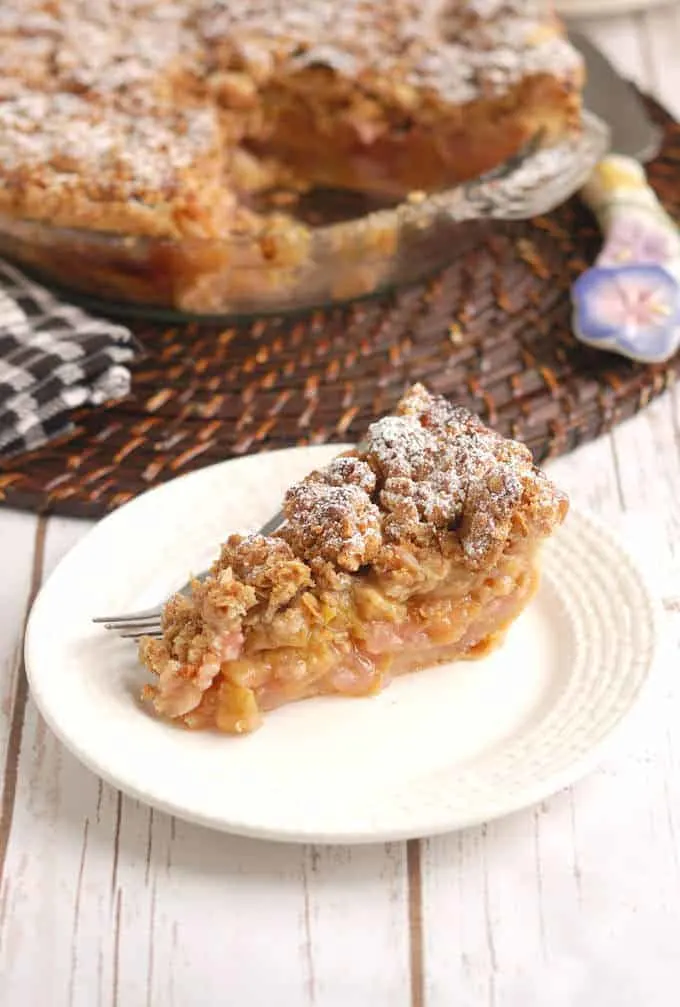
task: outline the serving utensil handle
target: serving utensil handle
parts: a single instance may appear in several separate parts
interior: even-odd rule
[[[663,362],[673,356],[680,346],[680,234],[677,226],[662,206],[648,181],[644,167],[633,158],[611,154],[600,161],[581,190],[581,197],[593,212],[604,235],[604,243],[594,265],[579,277],[572,288],[573,328],[576,337],[588,345],[615,352],[642,362]]]

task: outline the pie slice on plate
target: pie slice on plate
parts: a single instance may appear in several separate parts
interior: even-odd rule
[[[227,733],[247,733],[261,725],[263,714],[283,704],[318,695],[365,696],[383,690],[392,677],[442,662],[482,656],[499,641],[537,589],[540,544],[565,519],[568,499],[534,465],[528,448],[491,431],[476,416],[417,385],[404,396],[394,413],[372,424],[361,444],[291,488],[284,499],[284,522],[272,537],[231,535],[206,580],[194,583],[191,597],[175,596],[165,605],[162,639],[145,638],[140,645],[141,660],[157,679],[143,691],[159,714],[193,728],[216,728]]]

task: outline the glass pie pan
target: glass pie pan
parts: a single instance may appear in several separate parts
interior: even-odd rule
[[[567,142],[547,148],[533,146],[492,173],[436,194],[414,193],[401,204],[368,209],[357,199],[327,215],[322,223],[274,215],[259,235],[230,234],[223,239],[172,240],[57,227],[44,222],[0,215],[0,254],[32,270],[42,279],[103,308],[172,317],[231,316],[292,312],[351,300],[412,283],[449,264],[498,220],[521,220],[549,212],[576,192],[608,149],[609,133],[603,121],[584,111],[581,131]]]

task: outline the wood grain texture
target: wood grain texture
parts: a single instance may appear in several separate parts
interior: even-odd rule
[[[677,618],[669,629],[670,643],[659,698],[622,749],[595,774],[533,810],[457,836],[437,838],[424,844],[424,891],[428,1007],[494,1005],[506,1007],[571,1007],[578,1004],[615,1004],[619,1007],[662,1007],[680,978],[678,874],[680,826],[680,765],[672,728],[680,715],[680,690],[674,681],[680,637]],[[552,464],[551,471],[573,497],[598,512],[622,534],[650,572],[671,607],[680,586],[680,566],[675,561],[680,549],[680,398],[677,389],[636,419],[617,428],[613,434]],[[672,109],[680,108],[677,61],[667,56],[680,40],[677,9],[663,12],[591,23],[591,33],[616,63],[643,85],[654,87]],[[655,730],[655,715],[663,726]]]
[[[9,896],[9,887],[5,875],[4,867],[11,830],[17,787],[19,754],[23,731],[27,693],[22,657],[22,635],[27,611],[38,584],[42,558],[42,542],[44,538],[44,523],[41,527],[41,541],[37,536],[39,521],[31,516],[8,511],[7,519],[0,528],[0,543],[7,571],[11,571],[11,577],[5,577],[0,588],[0,660],[3,670],[0,688],[0,764],[2,771],[0,797],[0,934]]]
[[[362,1007],[668,1007],[680,982],[680,748],[673,727],[680,719],[680,393],[677,389],[611,435],[551,464],[552,473],[572,495],[618,529],[646,566],[667,608],[668,653],[658,677],[658,696],[620,747],[587,779],[538,807],[467,832],[414,843],[353,849],[277,846],[220,835],[183,823],[129,800],[85,770],[54,740],[29,701],[23,706],[19,684],[21,628],[42,555],[34,517],[3,511],[0,518],[5,574],[0,585],[0,765],[11,774],[11,801],[4,797],[6,825],[0,879],[0,1006],[48,1004],[52,1007],[272,1007],[344,1007],[352,998]],[[588,24],[597,39],[623,67],[680,111],[677,56],[680,37],[679,9]],[[88,529],[87,523],[50,519],[43,552],[46,573]]]
[[[427,1007],[447,1007],[451,1003],[465,1007],[481,1004],[538,1007],[592,1002],[577,999],[585,991],[570,974],[570,960],[577,961],[582,953],[569,931],[582,931],[582,869],[577,837],[579,787],[559,795],[535,809],[453,836],[438,837],[424,842],[424,896]],[[579,503],[614,519],[621,506],[611,441],[605,438],[551,464],[551,473]]]
[[[3,877],[7,852],[13,821],[19,775],[19,762],[25,722],[28,697],[28,686],[24,657],[20,652],[16,664],[15,687],[11,705],[11,711],[6,743],[2,795],[0,806],[0,878]],[[46,523],[42,518],[37,521],[31,568],[31,573],[26,608],[26,619],[41,583],[44,558]]]
[[[92,775],[63,749],[28,702],[23,733],[14,813],[5,874],[11,880],[0,936],[0,1003],[40,1003],[49,992],[49,1005],[163,1005],[270,1004],[273,990],[290,1007],[342,1007],[358,986],[376,1007],[407,1007],[410,1003],[406,853],[404,845],[328,849],[258,843],[214,833],[176,820],[130,800]],[[85,523],[52,518],[47,538],[46,571],[88,530]],[[41,969],[36,969],[32,948],[41,947]]]

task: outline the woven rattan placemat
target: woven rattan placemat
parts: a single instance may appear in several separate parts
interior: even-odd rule
[[[0,486],[6,506],[97,517],[154,485],[185,472],[235,455],[303,443],[351,440],[377,415],[391,408],[406,385],[416,379],[470,407],[499,430],[527,441],[538,460],[572,450],[638,411],[674,380],[679,357],[664,366],[644,366],[581,346],[571,336],[569,285],[593,261],[601,239],[589,213],[576,197],[545,218],[499,226],[493,234],[425,284],[370,301],[316,312],[299,319],[267,318],[232,325],[216,322],[167,326],[143,321],[131,323],[148,352],[135,366],[132,396],[117,405],[75,413],[75,428],[66,438],[0,464]],[[649,112],[665,129],[660,156],[648,167],[651,181],[668,210],[680,219],[680,127],[659,106],[648,99]]]

